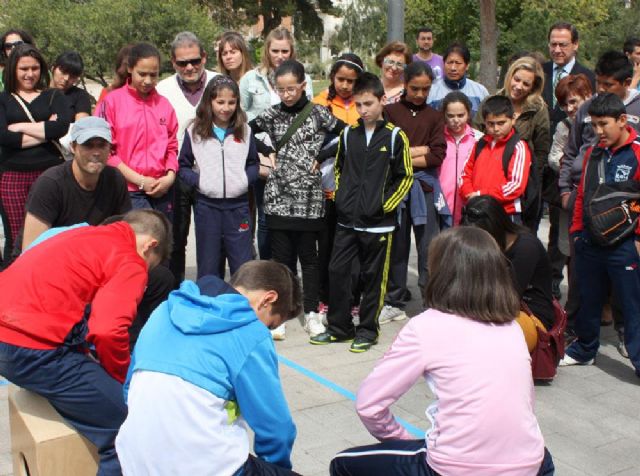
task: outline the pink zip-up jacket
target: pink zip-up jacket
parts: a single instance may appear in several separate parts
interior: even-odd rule
[[[111,126],[113,145],[108,164],[115,167],[122,163],[144,176],[159,178],[165,175],[169,170],[178,171],[178,143],[177,138],[178,124],[175,112],[169,101],[154,90],[144,100],[128,82],[126,85],[109,93],[97,106],[94,115],[104,118]],[[128,183],[128,191],[138,191],[137,184]]]
[[[419,379],[425,379],[436,399],[425,411],[432,427],[426,432],[427,462],[439,474],[461,476],[536,476],[544,456],[544,441],[534,413],[534,392],[530,358],[521,328],[515,321],[501,325],[480,322],[434,310],[427,310],[409,321],[400,332],[391,347],[360,386],[356,401],[357,412],[368,431],[379,440],[400,439],[415,439],[394,418],[390,406],[412,388]]]
[[[478,139],[482,137],[482,133],[467,125],[463,135],[458,143],[447,126],[444,133],[447,146],[445,158],[440,167],[439,176],[440,185],[449,209],[453,213],[454,221],[454,226],[460,223],[463,204],[463,201],[458,192],[460,179],[465,163]]]

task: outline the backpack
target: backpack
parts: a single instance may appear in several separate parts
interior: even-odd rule
[[[541,200],[540,179],[531,147],[529,147],[531,154],[531,161],[528,178],[524,193],[521,197],[522,212],[521,212],[523,224],[536,222],[539,216],[541,208]],[[518,133],[514,133],[505,145],[502,160],[503,172],[506,180],[508,177],[509,165],[517,144],[521,139]],[[488,144],[482,137],[476,144],[474,159],[477,159],[483,149]]]
[[[397,134],[402,130],[398,127],[394,127],[391,134],[391,146],[389,151],[391,160],[395,159],[394,158],[394,152],[393,154]],[[348,132],[351,126],[346,126],[343,131],[345,157],[347,152],[347,144]]]

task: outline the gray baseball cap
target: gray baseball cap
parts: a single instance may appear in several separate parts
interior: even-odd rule
[[[71,140],[79,144],[83,144],[93,138],[101,138],[111,143],[112,143],[111,129],[109,123],[102,118],[90,116],[88,117],[83,117],[73,124],[71,134]]]

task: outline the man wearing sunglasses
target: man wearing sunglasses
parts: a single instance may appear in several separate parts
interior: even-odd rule
[[[185,129],[190,121],[195,117],[197,107],[207,84],[217,73],[205,69],[207,54],[201,42],[194,33],[186,31],[177,34],[171,45],[171,59],[175,74],[159,82],[156,88],[159,93],[167,98],[175,110],[179,125],[178,136],[179,147],[181,147]],[[195,191],[178,177],[176,180],[174,218],[173,223],[174,245],[170,263],[170,267],[178,284],[184,279],[185,271],[185,253],[191,218],[191,210],[194,203]]]

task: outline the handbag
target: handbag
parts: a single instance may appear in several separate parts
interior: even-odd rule
[[[36,122],[23,99],[18,95],[16,93],[12,93],[12,95],[16,100],[32,123],[36,123]],[[65,152],[62,146],[55,140],[49,140],[56,148],[61,154],[61,158],[65,159]],[[53,94],[55,95],[55,91]],[[53,100],[53,95],[52,98]]]
[[[564,332],[566,328],[567,320],[566,312],[558,301],[554,298],[553,302],[554,316],[554,323],[552,328],[548,331],[544,330],[539,327],[537,328],[538,336],[538,341],[535,348],[531,353],[532,375],[534,380],[544,380],[548,381],[553,380],[556,374],[559,361],[564,357],[565,344],[564,341]],[[522,303],[522,310],[528,314],[532,315],[526,304]]]

